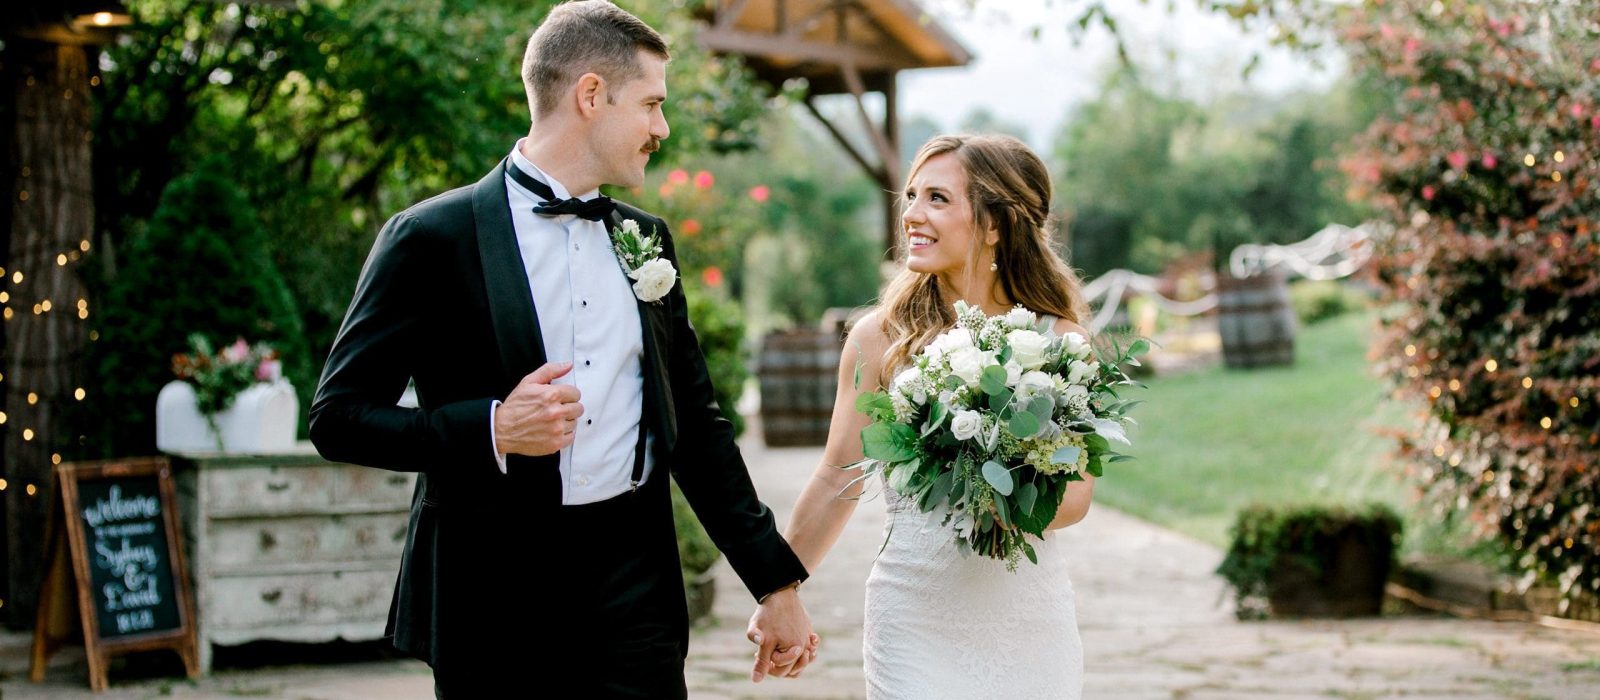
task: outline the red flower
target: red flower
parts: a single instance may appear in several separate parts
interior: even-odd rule
[[[659,195],[664,199],[670,197],[674,189],[673,185],[670,183],[662,183],[658,190]]]
[[[689,176],[685,170],[681,169],[675,169],[668,174],[668,182],[675,184],[683,184],[688,182]]]
[[[1467,155],[1461,151],[1452,151],[1447,155],[1446,159],[1452,168],[1458,170],[1464,169],[1468,161]]]
[[[702,225],[695,219],[684,219],[681,225],[682,233],[687,236],[694,236],[698,234],[702,231]]]
[[[699,189],[709,189],[714,183],[714,177],[710,172],[703,170],[696,173],[694,180],[695,186]]]
[[[1497,163],[1496,157],[1490,153],[1485,153],[1482,158],[1481,164],[1487,169],[1492,169],[1496,167]]]
[[[1436,190],[1432,185],[1422,187],[1421,193],[1424,200],[1432,201],[1435,198]]]
[[[723,282],[723,274],[719,267],[711,266],[705,269],[702,273],[702,279],[707,286],[715,288],[721,286]]]
[[[758,185],[750,189],[749,194],[750,198],[759,203],[764,203],[769,199],[770,193],[769,187],[765,185]]]

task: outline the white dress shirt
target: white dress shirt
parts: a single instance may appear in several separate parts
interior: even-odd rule
[[[573,362],[572,371],[551,383],[578,387],[585,413],[577,420],[574,443],[559,452],[564,505],[576,505],[606,500],[629,491],[643,407],[643,332],[634,292],[613,251],[606,223],[590,221],[569,215],[551,217],[534,214],[530,209],[543,200],[507,176],[506,182],[514,229],[537,315],[548,362]],[[550,186],[557,200],[572,197],[564,185],[522,156],[520,139],[510,155],[511,165]],[[650,473],[654,464],[646,447],[645,477]],[[502,473],[506,470],[505,457],[495,448]],[[584,201],[599,195],[596,189],[578,196]],[[492,432],[498,401],[491,407],[490,424]]]

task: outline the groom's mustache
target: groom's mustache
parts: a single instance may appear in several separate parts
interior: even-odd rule
[[[659,151],[661,140],[659,139],[653,138],[640,149],[647,154],[652,154]]]

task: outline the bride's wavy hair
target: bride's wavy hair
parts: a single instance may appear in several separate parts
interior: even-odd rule
[[[932,138],[917,152],[907,176],[906,187],[930,158],[953,153],[968,178],[967,196],[972,204],[974,235],[965,270],[969,277],[977,268],[985,237],[980,233],[992,226],[999,232],[993,259],[997,267],[996,287],[1008,299],[1038,313],[1058,316],[1080,324],[1089,314],[1078,277],[1051,246],[1050,207],[1053,192],[1049,172],[1042,160],[1017,138],[1004,135],[945,135]],[[890,342],[883,371],[890,374],[955,322],[954,298],[944,298],[934,275],[903,269],[887,286],[879,301],[885,333]],[[901,236],[903,251],[906,233],[902,225]]]

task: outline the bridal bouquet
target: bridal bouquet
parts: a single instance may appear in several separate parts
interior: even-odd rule
[[[1120,399],[1115,387],[1136,384],[1120,369],[1124,363],[1136,365],[1149,344],[1138,339],[1125,349],[1116,344],[1104,358],[1077,332],[1054,338],[1033,313],[1020,307],[1002,316],[987,317],[979,308],[956,302],[957,327],[937,337],[891,383],[887,391],[861,394],[856,406],[874,421],[862,433],[865,456],[862,479],[881,472],[890,488],[928,513],[940,508],[956,539],[971,551],[1006,561],[1013,571],[1022,555],[1038,563],[1029,535],[1039,538],[1058,512],[1067,483],[1102,474],[1103,465],[1131,458],[1111,450],[1111,442],[1130,444],[1124,428],[1134,422],[1126,413],[1140,402]]]

